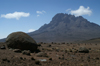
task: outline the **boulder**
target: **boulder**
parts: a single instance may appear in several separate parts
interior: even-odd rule
[[[14,49],[13,51],[17,53],[20,53],[23,52],[19,49]]]
[[[26,50],[22,51],[22,54],[26,55],[30,55],[30,50]]]
[[[89,50],[85,47],[80,47],[78,51],[81,53],[89,53]]]
[[[35,55],[38,57],[47,57],[47,53],[43,52],[40,52]]]
[[[37,45],[36,41],[28,35],[26,33],[22,32],[15,32],[11,33],[11,34],[7,36],[6,41],[7,47],[9,48],[18,49],[25,50],[36,51],[38,46]]]
[[[6,49],[5,45],[4,45],[0,47],[2,49]]]

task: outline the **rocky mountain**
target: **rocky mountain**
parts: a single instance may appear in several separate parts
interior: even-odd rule
[[[73,15],[61,13],[56,14],[54,17],[53,17],[51,22],[49,24],[45,24],[36,31],[34,32],[29,33],[30,36],[34,38],[37,42],[69,42],[80,41],[89,39],[94,38],[100,37],[100,26],[94,23],[90,22],[86,19],[81,16],[77,17],[76,17]]]
[[[45,24],[37,30],[33,32],[29,33],[28,34],[38,42],[70,42],[81,41],[90,39],[95,38],[96,38],[100,37],[100,26],[94,23],[90,22],[86,19],[81,16],[77,17],[76,17],[73,15],[61,13],[59,13],[54,16],[49,24]]]

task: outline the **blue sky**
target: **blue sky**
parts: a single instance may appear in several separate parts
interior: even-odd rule
[[[60,13],[66,13],[75,15],[76,17],[78,16],[82,16],[91,22],[93,22],[100,25],[100,19],[99,21],[100,15],[100,0],[0,0],[0,38],[4,38],[8,36],[7,35],[13,32],[20,31],[26,32],[26,33],[39,29],[42,25],[47,24],[51,21],[55,14]]]

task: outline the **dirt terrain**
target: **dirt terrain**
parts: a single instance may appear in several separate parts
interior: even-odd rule
[[[75,43],[38,43],[40,46],[37,48],[41,51],[37,53],[35,52],[29,54],[31,55],[27,55],[20,53],[22,52],[17,53],[19,52],[14,52],[14,49],[8,49],[5,43],[0,43],[0,47],[2,47],[4,44],[6,49],[0,49],[0,66],[100,66],[100,44],[98,43],[80,43],[82,44],[78,43],[77,44]],[[86,47],[89,51],[89,53],[80,53],[79,50],[80,47]],[[40,56],[39,54],[40,52]]]

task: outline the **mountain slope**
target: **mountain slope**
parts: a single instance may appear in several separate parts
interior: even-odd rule
[[[76,17],[73,15],[71,15],[60,13],[56,14],[52,19],[52,21],[48,24],[46,24],[39,28],[37,31],[29,33],[30,36],[34,38],[37,42],[70,42],[77,41],[86,40],[88,39],[100,37],[100,26],[94,23],[92,23],[82,17],[83,16]]]
[[[94,38],[92,39],[91,39],[83,41],[78,42],[79,43],[93,43],[91,44],[96,43],[94,44],[100,43],[100,38]],[[77,42],[76,42],[76,43],[77,43]]]

